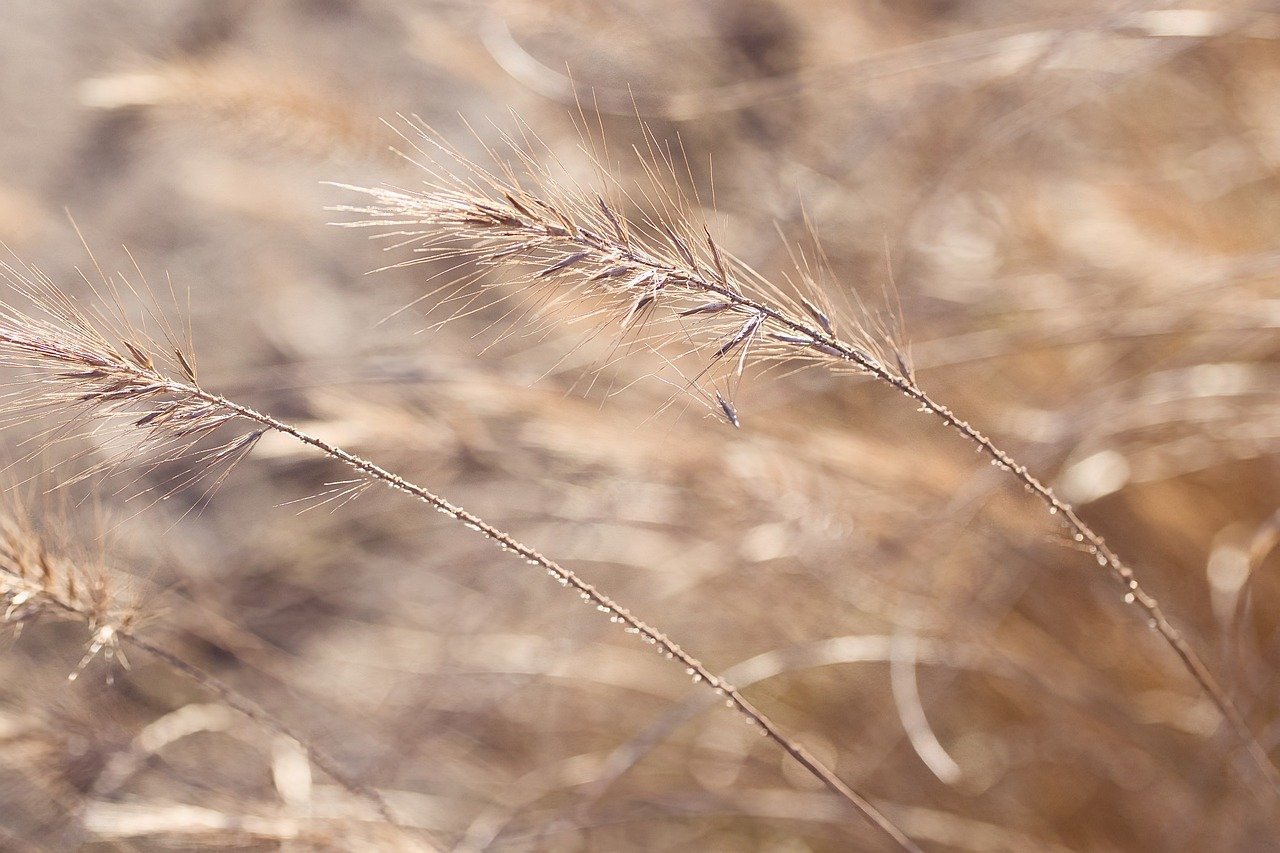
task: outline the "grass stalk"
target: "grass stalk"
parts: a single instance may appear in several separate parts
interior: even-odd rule
[[[914,851],[920,849],[863,795],[852,788],[729,684],[673,640],[567,568],[462,507],[366,459],[256,409],[205,390],[198,382],[194,358],[184,350],[176,334],[166,327],[163,344],[116,317],[114,322],[87,314],[49,278],[31,267],[21,270],[5,263],[0,270],[11,286],[34,305],[30,312],[0,304],[0,362],[35,372],[26,381],[35,392],[29,406],[76,410],[80,418],[116,421],[126,431],[140,432],[143,447],[168,459],[190,459],[201,465],[235,464],[267,430],[286,435],[369,478],[418,499],[489,540],[504,551],[540,569],[673,661],[682,665],[694,681],[724,696],[727,703],[899,848]],[[196,445],[229,428],[241,433],[208,451]],[[191,674],[178,660],[149,643],[145,649]],[[104,288],[118,289],[104,277]],[[214,682],[210,688],[223,695]]]
[[[736,427],[740,421],[729,392],[749,364],[758,361],[809,362],[870,377],[894,389],[969,443],[1039,501],[1122,587],[1125,602],[1137,607],[1222,717],[1274,794],[1280,795],[1280,773],[1213,672],[1138,579],[1134,569],[1053,489],[976,427],[927,393],[918,383],[898,336],[880,323],[848,320],[851,334],[836,331],[841,322],[805,264],[789,289],[775,285],[719,246],[707,229],[686,215],[687,201],[660,188],[644,195],[645,207],[666,212],[670,221],[649,214],[632,221],[602,195],[566,185],[513,143],[522,171],[502,162],[493,170],[467,160],[423,126],[420,139],[409,139],[427,176],[425,191],[348,187],[373,198],[371,205],[336,208],[368,217],[342,225],[377,228],[398,246],[413,245],[416,257],[408,265],[446,259],[454,269],[468,259],[479,266],[515,269],[515,280],[493,283],[469,276],[504,299],[513,292],[543,306],[580,305],[591,317],[613,315],[625,330],[640,316],[649,325],[648,343],[658,349],[673,342],[703,356],[704,367],[686,384],[712,411]],[[465,288],[449,294],[468,310],[477,296]],[[658,188],[657,167],[645,165]],[[651,143],[649,163],[657,160]]]

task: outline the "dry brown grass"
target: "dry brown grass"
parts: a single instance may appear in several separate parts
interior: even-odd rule
[[[1278,829],[1269,775],[1277,737],[1276,430],[1277,11],[1266,4],[858,3],[423,3],[307,2],[9,6],[0,12],[0,239],[49,275],[9,269],[35,300],[4,319],[13,480],[53,469],[65,509],[18,512],[0,563],[7,617],[23,625],[0,659],[0,846],[16,849],[415,849],[875,849],[881,837],[811,775],[668,662],[460,524],[364,484],[387,476],[467,506],[466,522],[544,550],[567,578],[586,577],[698,653],[702,665],[924,849],[1269,849]],[[357,201],[324,181],[378,189],[366,206],[410,243],[383,255],[357,232],[325,228],[325,208]],[[429,178],[385,156],[377,115],[419,114],[452,151],[435,153],[402,122],[391,123],[439,163]],[[132,272],[106,294],[61,209],[68,208],[95,248],[125,242],[152,280],[153,299]],[[161,654],[103,659],[135,636]],[[134,264],[99,250],[109,270]]]

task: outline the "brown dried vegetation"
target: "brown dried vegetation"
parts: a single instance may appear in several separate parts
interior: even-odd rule
[[[1280,831],[1275,764],[1279,631],[1276,359],[1277,11],[1266,4],[858,3],[796,2],[195,3],[0,10],[1,238],[9,247],[0,327],[6,454],[13,482],[57,483],[58,511],[14,503],[0,522],[0,612],[15,636],[0,656],[0,843],[5,849],[880,849],[1269,849]],[[102,250],[88,273],[66,206],[95,248],[126,242],[124,264]],[[381,238],[322,227],[326,207]]]

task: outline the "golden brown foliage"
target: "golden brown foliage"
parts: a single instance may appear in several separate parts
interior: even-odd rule
[[[0,658],[0,846],[283,849],[442,846],[464,849],[872,849],[879,838],[812,777],[681,671],[449,518],[432,519],[253,413],[440,493],[599,586],[698,652],[700,661],[925,849],[1269,849],[1280,825],[1261,774],[1277,745],[1277,456],[1277,12],[1267,4],[746,2],[196,3],[8,4],[0,11],[0,239],[49,275],[12,262],[8,278],[54,313],[20,302],[0,323],[6,358],[5,452],[18,480],[55,467],[70,509],[14,528],[0,556],[6,612],[24,628]],[[378,188],[362,205],[403,243],[382,256],[355,232],[323,228],[324,208],[358,202],[323,181]],[[95,248],[127,243],[159,295],[147,297],[139,276],[76,275],[85,256],[61,209],[68,208]],[[420,116],[446,145],[393,143],[435,170],[429,183],[380,151],[396,112]],[[89,647],[124,630],[214,679],[203,687],[161,656],[81,663]],[[1240,719],[1225,724],[1169,643],[1201,660]],[[961,411],[1003,455],[975,456],[943,423]],[[241,696],[291,732],[226,713]],[[112,521],[110,559],[95,556],[100,511]],[[151,617],[140,626],[120,588],[140,589]],[[34,547],[60,525],[79,548]],[[363,791],[384,799],[402,827],[386,825]]]

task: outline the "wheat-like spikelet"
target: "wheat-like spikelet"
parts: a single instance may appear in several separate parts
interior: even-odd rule
[[[197,380],[194,358],[166,334],[168,370],[160,367],[156,340],[133,329],[121,319],[85,312],[49,278],[33,268],[3,264],[0,273],[16,296],[32,304],[28,311],[0,302],[0,363],[26,369],[21,388],[36,390],[27,405],[72,414],[77,422],[107,421],[141,434],[143,448],[166,459],[181,459],[198,467],[234,463],[249,451],[264,431],[271,430],[290,437],[355,470],[361,476],[349,489],[354,494],[376,481],[417,498],[511,554],[541,570],[685,670],[692,679],[723,696],[728,706],[743,716],[826,786],[869,820],[886,837],[905,850],[918,850],[915,844],[875,806],[779,728],[735,688],[674,641],[566,567],[458,505],[378,465],[263,412],[203,389]],[[132,642],[194,677],[197,670],[150,643],[136,638]],[[224,426],[237,428],[236,437],[205,451],[195,445]],[[230,705],[234,694],[212,687]]]
[[[792,289],[778,287],[719,246],[706,227],[683,215],[682,198],[658,189],[645,198],[676,218],[668,223],[648,214],[633,222],[603,196],[556,177],[519,145],[511,144],[518,167],[497,158],[492,169],[468,160],[420,123],[412,143],[428,176],[422,190],[347,187],[372,197],[370,205],[337,208],[366,217],[343,225],[377,228],[399,246],[412,246],[419,257],[405,263],[448,260],[450,271],[476,264],[482,273],[467,276],[445,297],[468,306],[479,298],[471,284],[545,308],[566,304],[589,316],[612,315],[625,327],[646,319],[651,346],[671,345],[701,359],[701,366],[688,385],[735,427],[740,419],[728,393],[749,364],[765,361],[807,362],[869,376],[892,387],[969,442],[1044,505],[1083,549],[1122,586],[1125,602],[1136,606],[1217,709],[1275,793],[1280,795],[1280,773],[1219,681],[1138,580],[1134,571],[1070,505],[1018,460],[920,386],[899,337],[881,324],[854,321],[844,329],[805,269]],[[482,278],[484,270],[500,266],[512,272],[505,282]],[[645,165],[655,180],[657,166]]]
[[[137,622],[139,612],[112,589],[109,574],[104,570],[53,552],[33,525],[19,514],[0,514],[0,617],[0,621],[20,628],[27,622],[42,618],[59,618],[82,623],[89,632],[87,654],[70,676],[73,680],[93,658],[102,653],[110,660],[119,656],[122,638],[129,636]]]
[[[517,295],[545,313],[565,308],[578,319],[612,318],[624,335],[663,352],[679,370],[682,355],[700,358],[684,383],[714,414],[739,427],[732,392],[749,363],[822,364],[838,370],[888,377],[903,389],[915,385],[910,361],[895,329],[861,309],[836,338],[836,312],[819,282],[823,266],[798,255],[795,276],[780,287],[720,246],[707,227],[688,215],[689,199],[663,188],[656,166],[647,166],[655,189],[642,192],[642,205],[656,212],[629,219],[607,195],[568,184],[513,143],[522,171],[502,162],[491,170],[463,157],[420,124],[418,138],[404,137],[414,149],[413,161],[429,173],[425,191],[337,185],[372,197],[372,204],[333,208],[367,217],[341,225],[379,228],[378,237],[413,247],[415,258],[400,265],[443,261],[451,272],[467,265],[514,270],[516,278],[494,283],[474,273],[444,283],[435,297],[456,316]],[[627,190],[614,186],[611,193],[633,202]],[[656,158],[659,145],[651,141],[650,151]],[[668,159],[666,171],[677,171]]]
[[[251,699],[175,653],[139,633],[140,610],[122,596],[112,583],[114,574],[103,565],[59,547],[19,507],[0,513],[0,621],[19,628],[37,619],[55,618],[82,623],[89,632],[86,654],[68,677],[74,681],[97,656],[128,665],[122,651],[127,646],[150,655],[186,676],[227,705],[268,730],[296,742],[317,766],[352,794],[369,800],[389,824],[397,823],[382,794],[345,772],[339,764],[310,740]]]
[[[109,448],[112,455],[80,476],[138,456],[157,462],[185,458],[197,469],[207,470],[233,464],[252,448],[262,432],[202,395],[197,383],[196,362],[185,341],[154,310],[150,314],[165,326],[160,340],[126,321],[122,310],[111,315],[86,310],[37,268],[0,260],[0,278],[10,284],[15,304],[0,304],[0,364],[20,371],[5,399],[5,424],[26,423],[42,413],[57,412],[62,422],[45,433],[45,445],[86,433]],[[126,280],[103,279],[111,300],[119,307]],[[203,441],[224,428],[235,425],[246,427],[214,447]]]

